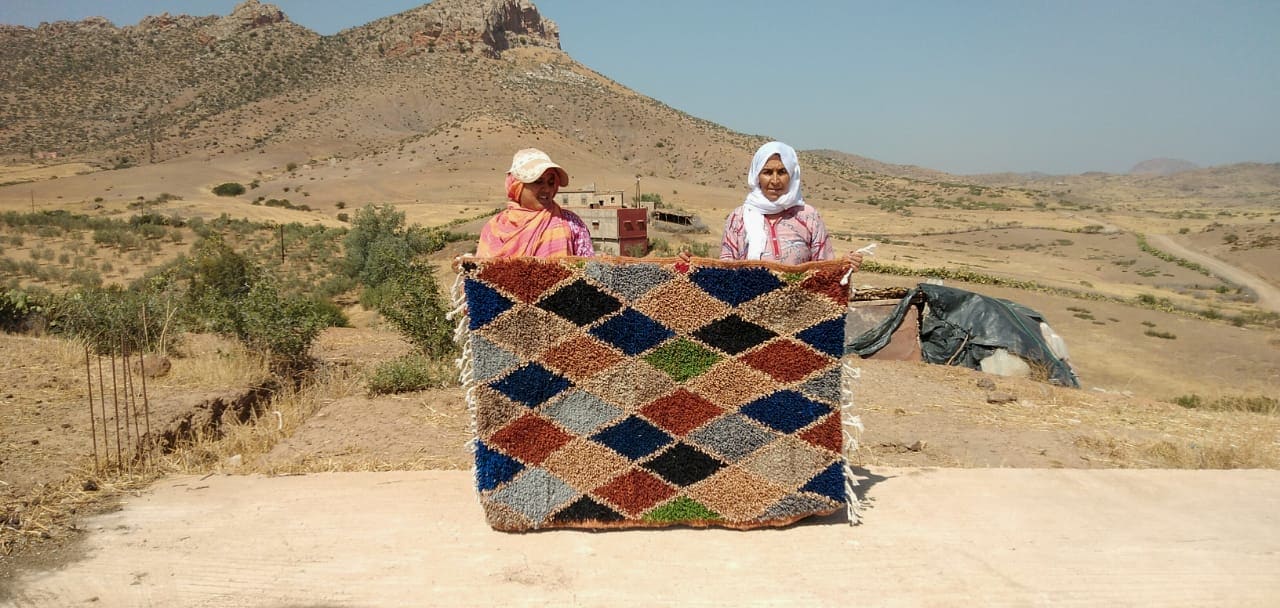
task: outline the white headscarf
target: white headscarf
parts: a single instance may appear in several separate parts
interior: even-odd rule
[[[764,215],[780,212],[792,207],[804,204],[800,191],[800,170],[797,153],[790,145],[776,141],[771,141],[761,146],[755,153],[747,177],[747,183],[750,189],[743,206],[744,230],[747,243],[747,259],[760,259],[767,238]],[[775,154],[779,156],[790,177],[789,189],[775,201],[770,201],[763,193],[759,185],[759,175],[766,162]]]

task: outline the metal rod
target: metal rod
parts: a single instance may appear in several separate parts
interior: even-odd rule
[[[113,405],[115,413],[115,417],[117,456],[117,465],[123,467],[123,460],[120,437],[119,391],[117,381],[115,354],[114,350],[110,354],[113,386]]]
[[[100,472],[100,468],[97,445],[95,416],[93,399],[92,376],[90,364],[89,349],[86,344],[84,352],[85,354],[86,377],[88,388],[89,419],[91,426],[91,435],[94,451],[95,473]]]
[[[109,452],[110,454],[105,396],[104,377],[102,366],[102,357],[97,355],[99,387],[99,401],[104,437],[103,446],[104,458],[105,464],[109,465]]]
[[[155,439],[151,431],[149,415],[149,403],[147,395],[146,376],[145,371],[142,375],[142,388],[143,408],[145,423],[146,436],[149,442],[148,449],[148,462],[152,457],[155,445]],[[140,370],[142,362],[142,354],[139,354]]]

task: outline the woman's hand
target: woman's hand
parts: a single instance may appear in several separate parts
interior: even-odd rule
[[[679,252],[677,257],[681,260],[686,263],[690,263],[693,257],[688,249],[683,249]]]
[[[855,251],[856,252],[851,252],[846,255],[846,260],[851,264],[851,268],[850,272],[857,272],[860,268],[864,258],[863,254]]]

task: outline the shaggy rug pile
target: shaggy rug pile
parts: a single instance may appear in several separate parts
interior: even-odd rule
[[[473,418],[476,484],[488,523],[496,529],[643,527],[681,525],[745,528],[785,525],[811,515],[829,514],[845,507],[849,497],[842,411],[842,364],[847,288],[840,283],[848,268],[842,261],[789,266],[760,263],[654,261],[623,258],[514,259],[464,259],[459,265],[459,338],[463,343],[462,376]]]

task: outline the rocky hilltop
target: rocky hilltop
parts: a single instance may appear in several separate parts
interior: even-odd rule
[[[558,28],[554,22],[541,16],[536,7],[527,0],[437,0],[432,3],[355,28],[344,31],[338,35],[346,45],[354,48],[375,49],[379,55],[393,57],[440,51],[453,51],[497,57],[504,51],[520,46],[535,46],[560,49]]]
[[[272,123],[264,130],[241,124],[230,129],[247,133],[241,138],[227,136],[224,114],[271,101],[297,102],[301,97],[323,97],[331,107],[335,98],[351,98],[361,82],[379,82],[396,89],[393,80],[430,80],[433,71],[456,76],[466,57],[495,61],[505,52],[522,47],[540,48],[559,54],[559,31],[554,22],[543,18],[529,0],[441,0],[325,38],[293,22],[275,5],[246,0],[226,16],[157,15],[120,28],[101,18],[43,24],[38,27],[0,26],[0,109],[0,154],[26,156],[49,150],[65,154],[119,151],[116,162],[156,161],[185,153],[197,146],[245,145],[261,145],[291,129],[291,121],[271,121],[279,107],[254,109]],[[475,87],[485,88],[493,70],[469,69]],[[471,107],[437,116],[472,114],[485,108]],[[429,130],[436,123],[416,123],[415,127]]]

